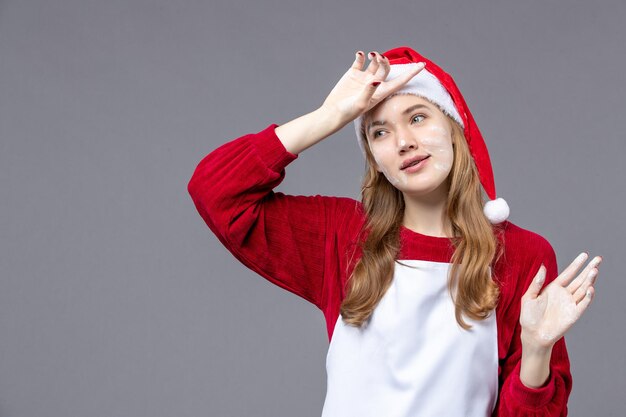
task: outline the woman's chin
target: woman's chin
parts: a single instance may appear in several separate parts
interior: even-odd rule
[[[408,184],[399,184],[395,186],[402,192],[405,197],[416,198],[420,198],[431,197],[437,194],[441,194],[443,197],[447,196],[447,190],[444,190],[445,185],[444,183],[434,184],[412,184],[410,180]]]

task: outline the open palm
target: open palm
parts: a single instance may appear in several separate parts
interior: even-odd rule
[[[542,265],[522,299],[521,306],[520,322],[524,339],[536,346],[547,347],[553,346],[572,326],[582,315],[590,304],[594,294],[593,286],[597,277],[598,272],[597,267],[602,260],[601,256],[597,257],[589,263],[581,273],[574,277],[587,258],[586,254],[581,254],[552,282],[541,291],[545,278],[546,268]]]

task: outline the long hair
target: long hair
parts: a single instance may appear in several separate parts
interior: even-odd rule
[[[449,187],[446,209],[446,214],[450,221],[454,236],[450,240],[455,249],[451,261],[452,265],[448,279],[448,290],[454,300],[456,321],[466,330],[472,327],[463,320],[462,313],[475,320],[485,319],[496,306],[500,293],[498,285],[492,278],[490,268],[502,254],[502,248],[498,244],[497,234],[502,231],[500,227],[492,225],[483,213],[484,199],[477,169],[468,147],[462,128],[455,120],[445,115],[451,127],[454,152],[453,165],[447,179]],[[366,171],[361,188],[361,201],[367,218],[361,230],[358,244],[362,253],[349,278],[346,296],[341,305],[341,315],[346,324],[361,327],[369,318],[391,284],[400,247],[400,228],[404,215],[405,204],[402,192],[393,186],[384,175],[375,169],[374,158],[369,148],[362,123],[359,136],[366,153]],[[363,234],[368,234],[364,240],[360,238]]]

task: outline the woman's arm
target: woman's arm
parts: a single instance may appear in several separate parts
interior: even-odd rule
[[[532,266],[520,282],[524,291],[521,297],[519,309],[514,309],[514,318],[519,310],[519,321],[516,325],[511,345],[512,349],[505,362],[504,371],[504,378],[498,410],[498,416],[567,416],[567,402],[572,386],[572,379],[564,335],[582,315],[591,303],[594,292],[593,287],[602,258],[597,256],[579,273],[588,258],[586,253],[581,254],[559,275],[555,251],[546,239],[536,235],[535,241],[531,246],[536,248],[534,253],[529,253],[526,263]]]
[[[341,129],[345,124],[338,113],[326,107],[322,106],[316,110],[292,120],[285,124],[278,126],[274,131],[288,152],[294,154],[298,154],[304,150],[312,146]]]
[[[548,365],[545,363],[546,357],[540,355],[532,359],[531,345],[522,337],[523,329],[521,323],[522,298],[526,297],[533,284],[539,282],[537,271],[542,270],[541,265],[545,265],[545,274],[542,284],[548,285],[557,279],[558,269],[555,251],[547,240],[536,234],[532,239],[525,242],[523,250],[530,251],[522,259],[528,264],[519,280],[512,307],[501,319],[515,321],[514,330],[507,355],[502,364],[501,386],[496,410],[493,415],[500,417],[562,417],[568,415],[567,403],[572,387],[572,379],[569,358],[564,337],[560,337],[551,347]],[[545,381],[537,381],[544,378],[547,365],[548,371]],[[522,360],[525,368],[522,374]],[[538,387],[533,385],[542,382]]]
[[[353,64],[334,87],[320,108],[280,126],[273,124],[260,132],[243,136],[222,145],[201,160],[188,184],[188,190],[201,216],[223,245],[241,262],[270,281],[300,296],[322,308],[325,301],[324,289],[332,288],[335,283],[326,282],[326,270],[334,271],[338,255],[335,236],[336,228],[346,216],[354,215],[357,208],[354,200],[339,197],[290,195],[272,191],[284,180],[286,166],[298,157],[298,153],[320,141],[345,125],[398,89],[420,70],[384,82],[389,70],[389,62],[378,55],[367,68],[363,69],[364,55],[359,51]]]
[[[351,202],[346,198],[318,195],[314,196],[288,195],[273,191],[284,179],[286,166],[299,156],[287,151],[275,134],[276,125],[272,124],[260,132],[242,136],[220,146],[201,160],[189,181],[188,190],[199,213],[207,225],[220,241],[241,263],[273,283],[309,301],[322,309],[324,300],[323,289],[333,287],[327,281],[326,267],[337,262],[338,252],[335,247],[336,226],[341,220]]]

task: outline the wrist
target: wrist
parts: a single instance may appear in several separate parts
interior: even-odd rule
[[[548,340],[543,340],[543,339],[531,336],[525,333],[522,328],[520,339],[522,346],[525,351],[530,352],[537,354],[544,354],[551,351],[555,343],[554,341]]]
[[[550,358],[552,353],[552,347],[547,348],[540,346],[522,345],[522,358],[527,358],[525,359],[536,361],[540,361],[546,358]]]
[[[520,381],[527,387],[537,389],[545,385],[549,378],[550,374],[550,362],[552,349],[539,348],[538,350],[530,350],[524,347],[523,346],[520,369]]]
[[[333,130],[333,133],[339,130],[349,123],[352,120],[345,120],[342,114],[337,110],[331,107],[324,105],[322,105],[314,112],[318,114],[320,121],[330,126]]]
[[[275,130],[276,135],[283,144],[286,150],[293,154],[298,154],[304,150],[316,144],[337,131],[342,127],[341,120],[336,113],[329,111],[326,107],[321,107],[286,123],[278,126]]]

